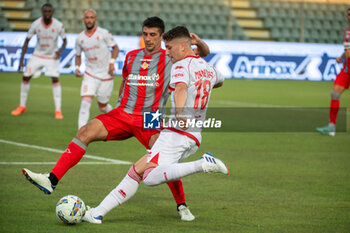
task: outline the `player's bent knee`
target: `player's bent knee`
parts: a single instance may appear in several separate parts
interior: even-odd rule
[[[107,129],[106,129],[101,121],[97,119],[92,119],[89,123],[80,128],[76,136],[77,138],[86,144],[89,144],[90,142],[97,141],[106,140],[108,133]]]
[[[331,99],[338,100],[339,100],[340,96],[340,94],[334,90],[332,90],[331,95]]]

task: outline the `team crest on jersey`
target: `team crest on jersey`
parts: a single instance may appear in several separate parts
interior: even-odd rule
[[[55,31],[55,29],[52,29],[53,34]]]
[[[98,35],[96,38],[99,42],[99,38],[100,39]]]
[[[81,40],[81,44],[83,44],[84,40]]]
[[[143,69],[147,69],[148,67],[148,63],[147,62],[143,62],[141,66]]]

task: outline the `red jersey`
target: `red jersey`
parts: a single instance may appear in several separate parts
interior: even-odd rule
[[[129,52],[126,56],[122,73],[125,83],[117,104],[116,108],[120,108],[127,113],[135,115],[141,115],[146,111],[150,111],[165,110],[165,106],[169,95],[168,92],[168,87],[170,80],[170,73],[172,64],[170,60],[166,55],[166,51],[164,49],[160,49],[157,53],[149,56],[145,54],[144,49],[137,49]]]

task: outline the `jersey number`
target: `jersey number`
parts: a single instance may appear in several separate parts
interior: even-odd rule
[[[195,86],[197,87],[197,92],[194,104],[194,109],[198,109],[199,105],[199,102],[201,102],[201,110],[203,110],[206,106],[208,102],[208,97],[210,92],[211,86],[211,84],[209,80],[204,80],[204,81],[200,79],[201,80],[199,80],[195,82]],[[203,94],[201,98],[201,93],[203,89]]]

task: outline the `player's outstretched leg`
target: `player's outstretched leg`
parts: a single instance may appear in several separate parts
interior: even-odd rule
[[[78,163],[81,159],[85,153],[87,146],[90,142],[97,141],[101,141],[107,139],[108,132],[101,121],[97,119],[93,119],[93,120],[79,130],[75,138],[70,143],[65,151],[61,156],[50,173],[46,175],[45,174],[35,173],[27,169],[23,169],[23,173],[28,180],[46,194],[51,194],[54,188],[58,183],[61,178],[65,175],[67,171]]]
[[[166,165],[161,165],[154,167],[148,168],[145,172],[143,176],[143,181],[145,185],[152,186],[161,184],[169,181],[174,180],[187,176],[191,174],[202,172],[211,173],[218,173],[229,174],[229,171],[227,167],[221,160],[216,158],[209,153],[205,153],[199,160],[191,162]]]

